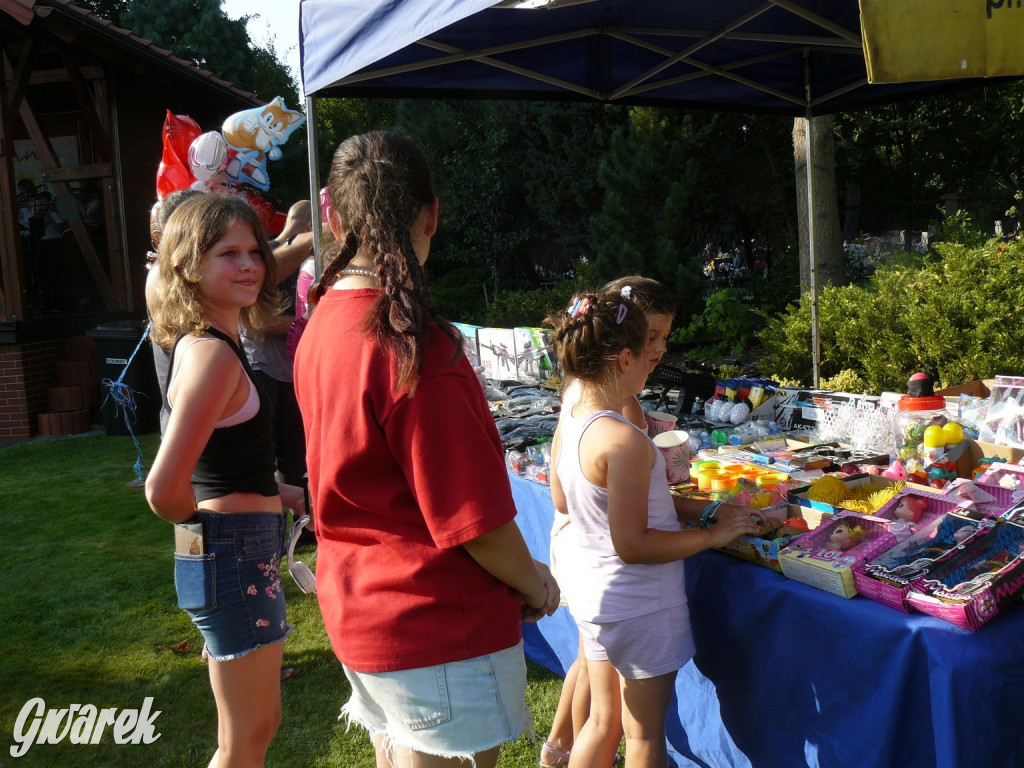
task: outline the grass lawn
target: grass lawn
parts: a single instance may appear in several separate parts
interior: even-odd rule
[[[130,437],[90,435],[27,441],[0,449],[0,510],[5,511],[4,588],[0,594],[0,659],[0,732],[4,733],[0,764],[9,764],[16,720],[26,701],[41,696],[49,709],[89,704],[102,708],[142,708],[145,697],[153,697],[154,731],[161,736],[151,744],[116,745],[109,727],[98,745],[36,744],[15,764],[38,768],[68,768],[72,766],[171,768],[206,765],[216,745],[216,715],[205,664],[200,659],[202,639],[174,598],[171,526],[150,513],[141,488],[128,488],[137,452]],[[301,667],[301,675],[283,684],[283,723],[271,747],[266,765],[299,768],[375,766],[366,733],[355,727],[349,733],[336,717],[349,689],[326,638],[315,596],[303,595],[289,576],[284,577],[289,619],[294,628],[285,645],[284,665]],[[561,677],[531,663],[527,696],[541,738],[548,732],[561,686]],[[533,745],[525,737],[502,749],[500,768],[528,768],[536,763]],[[145,466],[150,466],[159,440],[155,434],[140,438]],[[191,645],[184,653],[168,649],[186,641]]]

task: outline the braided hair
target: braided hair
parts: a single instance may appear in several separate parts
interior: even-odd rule
[[[372,306],[364,327],[397,363],[399,389],[408,387],[410,394],[415,391],[422,355],[422,340],[429,326],[435,323],[453,344],[452,362],[462,350],[461,341],[457,329],[437,314],[427,289],[426,278],[412,243],[411,229],[425,206],[433,205],[436,198],[429,166],[421,151],[407,138],[387,131],[375,131],[348,138],[334,153],[327,187],[338,236],[325,246],[325,269],[310,291],[310,304],[315,305],[359,251],[371,257],[383,294]]]
[[[582,293],[574,296],[567,310],[547,317],[546,323],[554,328],[554,336],[559,362],[565,375],[589,382],[600,383],[611,375],[613,363],[622,349],[628,349],[636,355],[641,355],[645,346],[648,323],[645,314],[631,296],[627,286],[617,290],[600,289],[597,293]]]

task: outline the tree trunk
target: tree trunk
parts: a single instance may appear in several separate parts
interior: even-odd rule
[[[832,115],[811,118],[813,145],[813,193],[812,208],[814,215],[817,284],[819,289],[828,283],[842,284],[847,281],[838,206],[835,175],[835,140]],[[806,129],[807,119],[795,118],[793,129],[793,139],[799,234],[799,249],[801,289],[806,291],[810,286],[810,251],[808,241],[808,223]]]

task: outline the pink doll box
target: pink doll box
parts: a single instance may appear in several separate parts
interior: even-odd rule
[[[967,509],[973,509],[989,517],[998,517],[1024,498],[1024,489],[1014,490],[990,483],[982,478],[977,481],[958,478],[948,484],[942,494],[944,498],[955,499],[958,505]],[[1016,465],[993,465],[1012,467]]]
[[[797,539],[778,553],[783,574],[790,578],[843,597],[850,598],[857,594],[854,577],[853,568],[857,563],[874,558],[909,535],[909,528],[893,526],[888,522],[869,516],[851,513],[830,519],[809,533]],[[849,529],[859,527],[862,531],[862,538],[847,549],[841,550],[832,549],[834,536],[839,536],[841,527]]]
[[[1009,603],[1024,593],[1024,525],[999,519],[993,526],[979,530],[975,535],[937,560],[924,576],[915,580],[907,597],[911,607],[969,630],[975,630],[992,619]]]
[[[993,463],[979,478],[979,482],[992,486],[996,486],[1011,492],[1016,491],[1020,496],[1024,496],[1024,466],[1006,463]]]
[[[910,533],[958,507],[957,501],[945,498],[932,492],[926,492],[906,487],[876,511],[872,517],[889,522],[894,527],[910,526]]]
[[[857,591],[863,596],[905,612],[910,612],[911,608],[907,598],[914,580],[922,576],[935,561],[961,541],[974,534],[979,528],[991,526],[995,522],[976,512],[958,509],[951,501],[931,500],[929,509],[938,512],[916,523],[910,536],[877,556],[854,565],[854,580]]]

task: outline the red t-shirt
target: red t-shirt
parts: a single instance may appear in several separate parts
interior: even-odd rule
[[[515,645],[520,639],[520,596],[480,567],[461,545],[514,519],[516,512],[505,467],[501,442],[476,376],[463,354],[452,364],[453,345],[435,326],[426,335],[418,386],[413,396],[395,394],[396,371],[362,327],[379,290],[327,290],[311,317],[296,354],[294,383],[307,437],[307,464],[318,542],[317,593],[328,635],[339,660],[356,671],[377,672],[416,668],[476,657]]]

